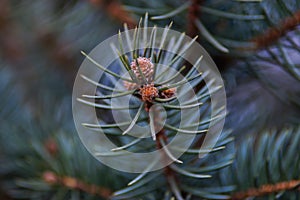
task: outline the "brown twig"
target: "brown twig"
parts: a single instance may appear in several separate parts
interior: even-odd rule
[[[163,143],[162,145],[161,138],[166,144],[168,139],[165,133],[165,131],[166,130],[162,129],[156,134],[156,147],[158,150],[162,150],[163,147],[164,149]],[[171,189],[172,190],[171,182],[169,181],[173,181],[178,182],[178,180],[173,170],[167,165],[164,169],[164,173],[166,177],[167,183],[168,181],[169,186]],[[160,151],[162,152],[161,158],[162,162],[169,160],[169,159],[165,152],[164,151]],[[154,113],[155,117],[154,118],[154,125],[158,123],[160,119]],[[152,104],[151,105],[147,105],[150,106],[146,109],[149,111]],[[153,112],[155,112],[154,110]]]
[[[167,137],[166,137],[164,129],[162,129],[162,130],[158,132],[156,137],[157,137],[156,141],[156,145],[158,150],[163,148],[163,146],[160,141],[161,138],[164,142],[167,142]],[[168,166],[164,168],[165,173],[168,177],[171,173],[171,170]],[[167,160],[165,153],[162,156],[162,160]]]
[[[263,185],[259,188],[255,188],[247,190],[248,191],[239,192],[235,193],[232,197],[231,200],[241,200],[245,199],[249,197],[256,197],[263,196],[269,194],[278,192],[283,191],[296,189],[295,188],[300,185],[300,180],[292,180],[290,181],[282,182],[274,184],[269,184]]]
[[[193,38],[194,37],[198,35],[198,30],[195,24],[195,20],[199,18],[200,11],[199,6],[202,0],[192,0],[192,2],[190,6],[189,5],[187,20],[188,23],[187,32],[188,35]]]
[[[293,16],[288,17],[282,21],[280,25],[277,27],[272,27],[270,28],[261,35],[258,36],[253,39],[253,41],[256,45],[256,49],[258,49],[266,47],[270,45],[276,41],[281,37],[287,33],[287,32],[295,29],[300,23],[300,10],[293,14]]]
[[[112,18],[117,20],[121,22],[121,23],[125,23],[127,24],[129,28],[134,28],[137,24],[136,20],[131,16],[129,12],[127,12],[119,2],[115,0],[89,0],[90,3],[95,6],[100,8],[100,7],[104,9],[108,15],[110,15]]]
[[[99,186],[92,184],[88,184],[73,177],[65,176],[59,176],[53,172],[49,171],[47,171],[43,173],[42,177],[44,181],[51,185],[58,185],[63,186],[70,189],[76,190],[80,190],[90,194],[95,195],[102,197],[106,199],[109,199],[112,194],[112,192],[110,189]]]

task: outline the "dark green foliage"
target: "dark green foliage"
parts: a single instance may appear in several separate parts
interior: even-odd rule
[[[229,53],[233,56],[247,55],[255,44],[251,40],[255,37],[264,33],[269,28],[279,26],[284,18],[291,16],[300,8],[300,2],[291,0],[287,1],[277,0],[279,1],[268,0],[252,2],[250,1],[231,1],[218,0],[214,1],[199,1],[198,21],[200,20],[209,33],[209,38],[217,41],[229,49]],[[127,0],[122,0],[128,10],[140,16],[147,12],[151,16],[154,23],[165,24],[172,20],[174,23],[174,27],[182,31],[186,30],[187,24],[196,22],[189,21],[187,11],[188,13],[188,7],[192,1],[182,1],[178,0],[171,3],[167,1],[145,1],[143,0],[138,2]],[[202,35],[201,39],[201,44],[208,48],[212,54],[220,54],[220,52],[215,50],[208,40],[207,36],[203,36],[203,31],[199,30],[198,34]],[[172,12],[173,10],[178,10],[178,12]]]
[[[87,106],[96,105],[100,109],[98,117],[100,120],[99,124],[83,123],[85,127],[94,132],[79,133],[84,141],[88,141],[89,137],[99,134],[104,134],[116,143],[118,147],[107,151],[101,152],[102,143],[97,142],[87,142],[89,150],[97,157],[125,158],[130,160],[130,155],[126,158],[127,150],[134,153],[143,153],[156,151],[158,144],[167,151],[165,159],[175,161],[171,166],[164,166],[161,170],[152,171],[157,162],[163,162],[158,158],[154,158],[148,162],[133,163],[137,166],[142,166],[144,171],[131,180],[126,188],[116,193],[115,198],[119,199],[134,198],[138,196],[144,196],[150,192],[155,192],[155,198],[161,199],[164,193],[169,193],[179,199],[194,195],[210,198],[220,195],[220,198],[228,198],[221,189],[216,194],[209,188],[200,191],[199,185],[203,184],[204,180],[212,177],[211,173],[231,164],[233,156],[228,150],[228,155],[216,162],[209,162],[213,159],[209,156],[205,159],[198,159],[197,155],[202,151],[205,152],[210,151],[210,146],[201,150],[199,144],[205,135],[209,126],[213,124],[217,126],[224,117],[224,107],[216,106],[217,112],[211,112],[210,101],[214,101],[209,96],[208,87],[217,93],[223,89],[218,80],[213,80],[205,84],[203,78],[212,71],[200,66],[209,59],[201,55],[185,76],[186,80],[179,78],[172,78],[176,73],[160,64],[164,64],[172,69],[179,70],[186,62],[182,58],[185,54],[189,55],[191,46],[195,40],[183,42],[177,39],[169,41],[159,37],[153,39],[151,35],[156,35],[156,29],[152,29],[148,41],[144,43],[142,38],[143,32],[135,31],[133,39],[129,39],[131,48],[139,50],[139,55],[148,55],[152,62],[155,73],[144,75],[138,78],[138,74],[132,73],[129,78],[124,78],[115,72],[106,69],[91,57],[83,53],[92,64],[105,72],[105,76],[109,76],[122,79],[128,82],[135,82],[137,89],[127,89],[122,84],[115,86],[119,93],[106,92],[103,94],[102,85],[106,85],[106,91],[108,84],[104,81],[99,80],[100,85],[96,96],[83,94],[79,94],[79,101]],[[161,116],[154,120],[150,112],[145,110],[147,103],[138,96],[139,86],[149,84],[147,80],[152,80],[161,92],[169,88],[176,88],[175,98],[155,97],[151,103],[163,107],[166,112],[166,121],[162,135],[167,138],[166,141],[154,130]],[[124,125],[123,131],[115,123],[107,123],[107,114],[103,115],[103,110],[114,111],[120,108],[132,114],[132,120],[119,122]],[[134,49],[130,55],[119,56],[120,62],[124,70],[129,70],[132,63],[128,62],[139,57]],[[230,131],[221,136],[219,143],[212,150],[216,154],[224,149],[233,139],[229,137]],[[160,54],[161,49],[155,49],[151,39],[156,40],[157,46],[165,46],[169,48],[179,47],[176,54],[164,53]],[[142,125],[149,125],[151,130],[140,133],[138,129],[132,129],[135,124]],[[119,54],[123,55],[124,42],[120,34],[119,39]],[[127,98],[132,98],[129,108],[121,106],[122,97],[125,103]],[[183,146],[177,143],[190,143],[190,148],[185,151]],[[190,84],[195,91],[194,97],[186,84]],[[109,108],[113,100],[120,103],[115,107]],[[150,49],[145,53],[147,43],[151,43]],[[184,153],[178,159],[173,156],[180,153]],[[139,74],[142,70],[136,59]],[[168,142],[175,142],[175,145],[166,146]],[[196,91],[200,84],[207,85]],[[85,77],[88,82],[98,86],[89,79]],[[151,138],[139,138],[142,134]],[[101,100],[94,102],[89,99]],[[179,141],[178,137],[182,139],[187,141]],[[166,34],[166,38],[172,37]],[[210,132],[215,135],[219,133]],[[213,81],[218,83],[213,85]],[[184,135],[189,135],[187,139]],[[197,70],[201,70],[202,74]]]
[[[258,188],[266,184],[274,184],[287,181],[299,180],[300,160],[300,155],[299,151],[300,139],[299,128],[289,127],[279,131],[272,130],[260,135],[255,138],[250,136],[245,138],[236,148],[236,158],[233,164],[228,168],[219,172],[220,181],[221,185],[227,186],[228,185],[237,185],[236,191],[244,191],[251,188]],[[290,188],[290,191],[279,191],[270,195],[266,195],[265,199],[299,199],[299,187],[297,188]],[[254,198],[256,199],[262,199],[261,198]]]
[[[114,190],[121,187],[122,180],[116,181],[119,175],[114,175],[112,171],[95,160],[83,147],[74,129],[70,124],[72,121],[70,109],[70,100],[68,97],[59,101],[55,100],[56,103],[50,107],[47,102],[51,97],[39,100],[39,105],[34,106],[43,116],[42,118],[33,116],[26,108],[21,107],[19,89],[12,84],[9,72],[5,69],[1,69],[1,92],[3,95],[2,101],[6,106],[1,107],[0,117],[1,121],[0,137],[0,156],[1,161],[0,171],[3,189],[14,198],[38,199],[98,199],[98,197],[72,189],[62,185],[52,186],[46,182],[43,177],[44,173],[48,171],[52,172],[60,176],[68,176],[73,177],[88,184],[95,184],[99,186],[108,187]],[[106,175],[111,173],[111,177]]]
[[[230,145],[233,139],[228,131],[228,133],[224,133],[220,140],[216,145],[215,149],[207,156],[203,159],[195,159],[200,150],[195,149],[189,149],[185,155],[179,158],[185,162],[181,164],[172,163],[171,168],[177,173],[176,177],[178,182],[179,192],[185,196],[209,198],[213,198],[217,196],[222,199],[228,198],[228,192],[233,191],[235,187],[232,186],[228,187],[220,187],[219,190],[216,190],[208,184],[210,179],[214,179],[218,170],[225,168],[232,163],[234,156],[232,153],[232,145]],[[143,198],[147,198],[147,193],[151,192],[155,195],[155,199],[163,199],[164,196],[175,196],[174,191],[170,191],[168,187],[168,177],[164,175],[164,170],[160,170],[154,172],[146,173],[139,179],[133,184],[115,193],[115,199],[122,199],[133,198],[137,196],[143,196]],[[227,155],[221,159],[216,159],[216,156],[221,152]]]

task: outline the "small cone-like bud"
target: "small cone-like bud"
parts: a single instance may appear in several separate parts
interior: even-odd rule
[[[154,66],[152,62],[151,62],[149,58],[141,57],[140,57],[136,59],[138,60],[133,60],[131,63],[131,68],[135,75],[137,76],[138,80],[142,82],[143,80],[143,78],[141,74],[140,73],[138,66],[139,66],[141,70],[141,71],[149,84],[150,83],[153,81]],[[137,64],[138,61],[138,65]]]
[[[144,85],[144,86],[140,88],[140,95],[142,96],[142,100],[146,102],[152,102],[154,98],[158,97],[159,95],[158,90],[155,86],[154,88],[154,84],[147,84],[149,85]]]
[[[176,88],[169,88],[171,89],[167,89],[161,92],[161,96],[165,98],[170,98],[174,96],[176,92]]]

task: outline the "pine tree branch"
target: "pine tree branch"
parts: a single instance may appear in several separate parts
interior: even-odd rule
[[[160,153],[154,161],[147,165],[139,175],[127,184],[127,187],[114,193],[114,196],[121,199],[145,195],[150,191],[157,190],[159,191],[166,190],[171,193],[179,200],[184,200],[182,192],[185,196],[187,192],[195,193],[200,196],[208,196],[212,193],[204,189],[202,193],[196,192],[199,188],[196,185],[188,186],[186,191],[182,186],[185,180],[180,178],[209,178],[212,176],[201,172],[214,171],[228,165],[232,162],[232,156],[225,158],[226,162],[218,163],[208,167],[202,163],[192,163],[187,160],[187,164],[197,165],[191,168],[183,166],[178,167],[174,164],[170,166],[167,166],[173,162],[178,163],[184,163],[176,158],[182,155],[181,150],[173,151],[170,141],[177,132],[188,134],[203,133],[198,128],[194,131],[186,129],[177,128],[175,124],[179,123],[180,119],[176,117],[180,112],[171,112],[175,105],[170,101],[176,99],[176,87],[183,84],[182,81],[166,86],[162,86],[155,75],[155,63],[157,63],[155,51],[159,57],[162,47],[165,45],[179,52],[178,54],[169,56],[162,54],[167,57],[161,59],[177,70],[182,63],[178,60],[180,56],[187,52],[191,45],[196,40],[197,36],[189,43],[182,45],[183,34],[179,36],[178,42],[175,43],[175,36],[168,45],[164,43],[167,33],[165,31],[160,42],[160,46],[157,50],[154,48],[150,49],[157,39],[154,27],[148,44],[143,42],[137,28],[132,37],[126,35],[128,45],[135,49],[137,48],[142,49],[144,48],[144,52],[139,52],[147,57],[137,59],[137,52],[133,51],[131,56],[132,62],[122,62],[123,56],[123,41],[119,38],[120,51],[116,53],[121,59],[121,65],[123,64],[126,70],[132,69],[137,80],[133,80],[134,87],[124,83],[124,88],[128,90],[124,94],[133,89],[137,91],[134,95],[144,104],[140,104],[140,108],[131,121],[127,129],[122,133],[129,133],[134,125],[137,123],[140,116],[147,116],[141,122],[149,123],[152,138],[155,142],[148,143],[146,140],[144,144],[140,143],[141,139],[130,139],[126,135],[119,139],[122,146],[112,149],[112,152],[96,152],[96,156],[108,156],[126,155],[122,152],[115,152],[129,147],[133,149],[134,153],[145,150],[148,151],[154,149]],[[192,70],[188,71],[186,75],[188,81],[194,80],[198,77],[205,75],[196,71],[201,60],[202,56],[198,59],[195,65],[191,66]],[[158,172],[163,175],[158,178],[162,181],[158,185],[151,177],[154,173],[148,176],[158,161],[162,169]],[[162,102],[161,107],[170,102],[172,108],[166,109],[166,113],[161,113],[161,109],[155,106]],[[111,126],[102,133],[106,134],[111,134],[113,126],[117,124],[107,124]],[[207,95],[205,90],[197,91],[197,96],[202,99],[203,95]],[[190,84],[195,87],[202,83],[202,78]],[[183,108],[187,105],[193,105],[192,101],[186,101],[190,102],[177,107]],[[110,99],[117,96],[109,95],[104,97]],[[168,124],[164,122],[164,117],[169,118]],[[164,81],[168,80],[169,76],[173,78],[173,74],[169,74]],[[192,149],[194,154],[200,153],[200,149],[196,153],[196,149]],[[162,69],[159,70],[160,75],[166,72]],[[96,62],[93,63],[99,67],[104,68]],[[197,122],[191,127],[200,126]],[[141,114],[141,110],[144,106],[145,112]],[[192,171],[199,168],[199,166],[203,166],[200,170]],[[121,135],[122,129],[116,133]],[[143,47],[139,47],[142,41]],[[113,74],[106,70],[107,74]],[[189,154],[187,156],[182,159],[189,158]],[[178,98],[186,92],[177,96]],[[110,110],[116,108],[106,108]],[[96,125],[90,124],[89,127]],[[147,27],[147,21],[144,26]],[[118,74],[113,73],[115,77]],[[129,112],[131,108],[127,108]],[[163,116],[160,114],[168,114]],[[102,127],[106,125],[102,123]],[[183,47],[179,48],[180,44]],[[142,64],[139,59],[142,59]],[[154,85],[154,80],[157,81]],[[97,97],[88,96],[92,98]]]
[[[172,169],[168,166],[167,165],[164,169],[164,173],[166,177],[166,179],[171,190],[178,200],[184,199],[183,198],[179,189],[177,186],[178,184],[178,180],[174,173],[173,169]],[[165,147],[164,146],[161,141],[162,139],[165,143],[167,140],[167,138],[163,129],[157,134],[157,149],[161,149]],[[168,160],[169,159],[165,152],[162,156],[162,159]]]
[[[279,26],[268,28],[263,34],[256,37],[252,40],[255,44],[255,48],[258,49],[267,47],[275,42],[280,38],[286,34],[288,32],[295,29],[300,23],[300,10],[299,10],[296,12],[291,16],[284,19]]]
[[[111,18],[115,19],[121,22],[121,23],[125,23],[127,24],[129,28],[134,28],[137,24],[137,22],[132,16],[131,17],[129,12],[127,12],[119,2],[115,0],[108,0],[110,1],[104,0],[88,0],[91,4],[99,8],[103,8],[103,10],[105,10],[107,14],[111,16]]]
[[[178,200],[179,200],[183,199],[181,195],[181,193],[177,186],[178,181],[172,168],[168,165],[164,168],[164,172],[167,181],[171,190]],[[164,144],[165,143],[167,143],[167,137],[164,129],[162,129],[157,133],[156,138],[157,136],[156,143],[156,148],[159,150],[163,149],[161,148],[166,148]],[[161,151],[164,153],[161,155],[161,159],[165,160],[169,160],[170,159],[166,152]],[[154,126],[158,126],[156,125],[159,124],[159,120],[160,120],[159,116],[155,116],[155,112],[154,114]],[[148,107],[146,110],[150,110],[151,105],[147,103]]]
[[[80,190],[89,194],[95,195],[108,199],[111,197],[112,193],[112,191],[110,189],[99,186],[92,184],[88,184],[73,177],[65,176],[60,176],[51,171],[47,171],[43,173],[42,178],[45,182],[51,185],[56,185],[65,187],[69,189],[76,190]]]
[[[234,200],[241,200],[245,199],[249,197],[257,197],[267,195],[273,193],[277,193],[282,191],[291,190],[292,190],[300,186],[300,180],[290,180],[292,181],[281,182],[274,184],[269,184],[263,185],[259,188],[253,188],[243,192],[238,192],[234,194],[233,195],[231,199]]]

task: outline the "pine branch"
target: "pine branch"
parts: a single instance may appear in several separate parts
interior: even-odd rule
[[[145,5],[141,9],[133,6],[129,6],[133,12],[139,15],[141,11],[149,9],[149,14],[155,13],[156,16],[150,18],[157,20],[156,22],[167,20],[175,19],[174,26],[181,30],[188,24],[189,35],[200,34],[204,35],[201,39],[204,43],[202,44],[210,50],[213,55],[218,55],[206,42],[210,43],[219,50],[225,53],[229,52],[230,56],[236,57],[243,56],[248,56],[255,49],[263,47],[263,42],[271,42],[276,37],[280,38],[286,30],[292,30],[299,22],[298,10],[299,6],[298,2],[292,0],[284,1],[280,0],[276,1],[226,1],[203,1],[200,6],[197,0],[187,1],[191,4],[183,4],[179,0],[175,2],[173,7],[166,3],[162,3],[158,5],[154,4],[148,4],[146,0],[142,0],[141,5]],[[185,14],[188,14],[187,20],[180,20]],[[285,18],[287,19],[280,26],[280,22]],[[262,36],[257,36],[263,32],[267,33]],[[133,3],[133,1],[127,0],[127,4]],[[157,10],[156,14],[152,9]],[[161,13],[166,13],[158,15],[157,12]],[[223,46],[223,50],[218,47]],[[260,43],[256,48],[257,42]],[[192,6],[198,4],[198,7]],[[176,5],[178,2],[182,4]],[[197,26],[193,25],[197,22]],[[264,35],[269,35],[268,38]]]
[[[184,69],[182,56],[192,53],[190,49],[197,37],[189,42],[182,43],[184,34],[178,35],[169,41],[168,29],[169,25],[161,35],[157,35],[155,26],[147,39],[141,37],[148,34],[138,32],[142,29],[135,29],[132,37],[128,32],[124,34],[124,40],[119,33],[118,44],[112,44],[112,49],[120,59],[118,67],[127,71],[132,70],[130,77],[125,79],[117,73],[104,68],[101,64],[87,56],[91,62],[108,76],[113,76],[117,79],[123,79],[123,85],[116,90],[125,89],[124,91],[114,94],[106,90],[109,94],[98,96],[82,94],[82,96],[94,99],[103,98],[107,100],[96,104],[85,102],[85,104],[108,110],[116,110],[116,107],[110,107],[112,99],[118,100],[120,96],[131,95],[136,99],[129,108],[121,108],[134,115],[130,122],[121,121],[122,125],[127,124],[124,130],[116,130],[117,123],[105,124],[105,116],[99,116],[99,120],[104,122],[97,125],[90,122],[84,122],[83,125],[89,128],[104,128],[97,131],[101,134],[114,135],[119,144],[117,148],[113,148],[110,152],[102,152],[96,142],[92,145],[96,156],[125,156],[129,153],[121,150],[127,149],[134,153],[159,151],[158,160],[150,163],[141,163],[146,165],[142,172],[127,184],[125,188],[114,193],[116,199],[133,198],[139,195],[146,195],[150,190],[159,192],[165,190],[170,191],[178,199],[184,199],[186,193],[208,198],[218,195],[211,191],[205,191],[197,192],[197,186],[184,183],[190,179],[204,179],[211,178],[210,172],[226,167],[232,163],[232,155],[227,156],[219,163],[206,163],[197,157],[198,153],[223,150],[226,145],[233,140],[228,140],[223,145],[219,144],[225,141],[230,133],[226,133],[214,149],[203,149],[191,144],[192,149],[172,148],[168,144],[174,140],[174,136],[181,134],[196,135],[192,143],[196,143],[201,136],[207,133],[207,129],[210,123],[218,123],[219,119],[210,116],[210,111],[205,112],[201,121],[196,120],[197,115],[186,116],[187,120],[194,123],[190,124],[185,121],[186,126],[180,127],[180,110],[189,110],[200,106],[206,111],[209,106],[209,96],[208,87],[213,86],[207,83],[207,87],[196,90],[199,84],[203,84],[203,80],[209,72],[205,71],[203,73],[198,71],[202,63],[202,55],[198,58],[185,75],[186,79],[176,82],[177,72],[172,72],[163,68],[155,68],[159,64],[164,63],[176,70],[182,71]],[[139,123],[149,125],[149,129],[142,138],[133,138],[131,134],[136,134],[133,127]],[[179,100],[189,93],[181,89],[188,83],[197,91],[195,99],[186,99],[182,106]],[[161,118],[159,109],[155,110],[157,105],[165,108],[167,123]],[[132,49],[132,54],[124,55],[125,39],[127,43],[127,48]],[[176,49],[177,53],[162,52],[164,47]],[[103,88],[103,82],[87,81],[92,84]],[[161,174],[159,184],[155,183],[153,179],[157,174]],[[150,133],[152,141],[143,137]],[[153,172],[154,167],[160,167],[163,165],[160,170]],[[177,165],[168,166],[170,162],[179,163]],[[177,158],[176,155],[181,155],[182,159]],[[138,27],[141,28],[141,20]],[[220,89],[216,87],[213,91]],[[154,45],[158,45],[157,49]],[[120,49],[116,49],[118,45]],[[143,23],[148,24],[148,21]]]
[[[219,172],[220,174],[220,183],[225,186],[228,185],[236,185],[235,192],[231,193],[230,199],[235,200],[239,200],[248,198],[273,197],[275,196],[281,199],[289,199],[293,197],[299,197],[299,192],[298,192],[300,184],[299,168],[300,164],[299,151],[298,149],[300,141],[300,126],[284,128],[280,131],[276,130],[272,130],[266,131],[255,137],[244,138],[240,143],[236,145],[236,160],[230,167]]]
[[[177,183],[178,185],[178,180],[175,175],[174,171],[170,166],[166,166],[164,169],[164,173],[169,186],[173,194],[175,195],[178,200],[182,200],[183,198],[179,188],[178,189]],[[157,135],[157,149],[161,149],[164,148],[165,144],[162,144],[167,142],[167,137],[164,132],[164,130],[161,130]],[[169,159],[166,153],[163,153],[162,157],[160,157],[164,160],[169,160]],[[178,160],[174,160],[175,162]]]
[[[4,153],[0,172],[5,175],[1,181],[11,195],[17,198],[48,198],[55,198],[59,193],[77,200],[84,195],[88,198],[108,198],[112,191],[123,186],[130,176],[124,175],[118,179],[119,186],[115,186],[115,175],[103,171],[85,152],[70,134],[74,130],[61,133],[61,122],[52,120],[61,112],[66,113],[65,109],[69,104],[53,109],[54,101],[48,96],[44,98],[45,107],[51,107],[47,117],[44,110],[33,104],[38,113],[36,119],[26,116],[27,120],[21,117],[25,112],[13,104],[15,98],[22,96],[12,87],[13,81],[9,85],[1,84],[0,89],[9,88],[10,92],[1,92],[4,102],[1,108],[1,149]],[[120,194],[126,194],[122,197],[128,199],[140,196],[151,199],[158,199],[164,191],[167,199],[171,199],[172,193],[179,199],[185,197],[193,199],[197,196],[208,199],[228,199],[227,195],[234,190],[233,183],[241,192],[233,193],[235,198],[266,196],[273,193],[297,190],[299,183],[299,164],[297,152],[299,133],[295,130],[290,138],[290,132],[283,132],[281,138],[274,138],[271,134],[264,137],[257,147],[250,141],[237,151],[240,160],[235,163],[239,166],[230,173],[226,171],[219,175],[214,174],[232,163],[232,158],[222,151],[232,139],[224,136],[219,142],[207,159],[200,160],[196,159],[202,139],[200,135],[190,149],[171,149],[184,153],[180,160],[173,158],[171,153],[167,151],[162,152],[162,157],[176,161],[184,160],[184,164],[168,166],[163,170],[151,173],[144,172],[138,175]],[[278,28],[270,28],[257,42],[257,48],[262,48],[282,39],[288,39],[277,46],[272,46],[264,52],[258,54],[245,61],[256,77],[255,81],[245,76],[241,69],[238,76],[245,81],[239,89],[237,99],[253,121],[245,119],[239,112],[235,112],[241,122],[233,119],[235,131],[240,124],[245,125],[248,121],[251,127],[260,127],[260,123],[267,124],[257,116],[263,112],[269,114],[272,123],[277,125],[285,122],[283,114],[293,118],[289,111],[300,113],[294,107],[299,108],[298,83],[293,78],[299,79],[298,64],[294,59],[299,51],[299,45],[296,40],[298,32],[293,39],[287,32],[293,32],[299,22],[299,11],[285,19]],[[230,48],[239,50],[252,44],[249,38],[271,26],[276,26],[280,15],[276,15],[273,23],[267,24],[265,19],[282,12],[284,7],[276,7],[275,11],[269,10],[261,15],[260,10],[262,3],[239,0],[238,4],[227,1],[205,1],[202,6],[189,7],[189,16],[197,22],[203,13],[208,16],[195,26],[190,27],[188,33],[206,30],[205,38],[221,50],[224,44]],[[111,133],[121,137],[116,139],[121,146],[107,153],[111,155],[116,151],[124,149],[137,150],[162,149],[172,138],[174,130],[181,130],[175,126],[179,121],[175,118],[178,109],[200,106],[204,110],[211,105],[207,102],[178,106],[174,98],[153,98],[146,89],[143,94],[134,93],[137,100],[148,99],[158,105],[162,100],[167,112],[171,111],[169,130],[164,130],[156,135],[156,141],[152,143],[130,138],[127,134],[123,140],[121,131],[115,129],[117,124],[88,124],[92,126],[105,129],[107,136]],[[168,16],[175,19],[175,28],[184,27],[186,20],[183,16],[188,7],[180,1],[159,1],[155,2],[147,0],[133,1],[134,4],[144,6],[132,8],[143,12],[156,13],[168,13],[155,18],[167,19]],[[5,57],[14,63],[24,58],[23,45],[18,46],[18,35],[13,33],[15,22],[6,19],[9,14],[5,10],[5,6],[0,5],[0,38],[13,37],[8,42],[3,40]],[[64,49],[65,43],[60,41],[59,36],[48,29],[40,34],[38,43],[46,49],[51,60],[60,65],[74,66],[68,52],[57,53],[56,49]],[[136,26],[136,21],[118,1],[89,0],[91,4],[106,10],[111,17],[123,22],[125,20],[130,27]],[[128,93],[113,95],[106,95],[112,88],[91,79],[90,83],[106,89],[104,95],[97,97],[107,100],[96,104],[103,108],[110,109],[109,98],[121,96]],[[156,125],[143,116],[137,116],[133,123],[150,123],[153,138]],[[137,72],[140,76],[139,82],[149,82],[136,59]],[[156,52],[159,60],[164,60],[164,52],[154,50],[150,53],[154,58]],[[113,177],[108,189],[102,181],[101,177],[108,178]],[[251,110],[256,104],[256,96],[263,102],[257,110]],[[173,75],[169,80],[162,76],[157,82],[163,84],[173,80]],[[163,93],[165,88],[161,87],[158,91],[159,95],[171,95],[172,90]],[[255,158],[247,159],[254,147],[258,149]],[[203,118],[200,123],[202,129],[212,120]],[[45,70],[36,71],[37,78],[44,77]],[[74,17],[85,12],[74,8]],[[219,155],[220,161],[214,164],[214,154]],[[195,179],[213,176],[209,181]],[[218,180],[222,180],[224,187],[217,187]],[[150,103],[146,101],[146,113],[150,110]],[[243,87],[245,82],[252,83],[251,87]],[[122,62],[128,65],[128,59],[124,56]],[[295,76],[290,78],[283,69]],[[127,121],[122,124],[126,127],[132,123]],[[280,123],[278,123],[274,116],[280,116]],[[29,129],[25,121],[30,121],[31,125]],[[225,177],[231,174],[238,179]],[[210,152],[212,149],[204,149],[203,152]],[[175,41],[169,48],[177,46]],[[239,52],[233,52],[232,56],[237,56]],[[137,85],[126,85],[135,89]],[[220,19],[218,23],[209,20]],[[234,108],[240,109],[234,101]],[[263,1],[268,3],[273,6],[272,1]],[[52,84],[47,82],[46,89]],[[207,95],[206,91],[198,95]],[[281,155],[281,146],[285,155]],[[135,51],[135,58],[140,55]],[[177,69],[182,66],[175,64]],[[243,173],[237,173],[240,168]],[[200,1],[192,0],[195,4]],[[91,44],[95,41],[88,39]],[[199,77],[197,85],[201,83]],[[236,24],[235,28],[229,25]],[[5,106],[7,101],[10,106]],[[276,5],[280,1],[274,1]],[[283,198],[289,198],[288,194]],[[284,11],[285,16],[289,13]],[[10,46],[11,40],[14,45]],[[281,103],[277,104],[278,98]],[[246,98],[243,92],[247,93]],[[190,124],[195,126],[200,124]]]
[[[22,94],[11,80],[12,77],[8,70],[1,68],[0,79],[0,90],[2,95],[0,114],[0,158],[1,164],[0,168],[1,190],[5,191],[9,196],[17,199],[21,198],[34,199],[65,199],[66,196],[72,196],[73,199],[83,199],[79,197],[99,199],[102,194],[103,199],[107,199],[113,189],[120,188],[112,186],[120,184],[108,180],[114,175],[105,171],[82,147],[79,139],[75,137],[74,132],[69,104],[70,100],[57,102],[47,96],[47,93],[43,93],[45,98],[43,103],[41,99],[37,100],[38,104],[35,104],[35,109],[39,111],[39,115],[35,116],[32,112],[28,112],[27,108],[21,102]],[[109,181],[109,190],[105,187]],[[51,106],[48,105],[50,100]]]
[[[108,199],[112,196],[112,191],[110,189],[99,186],[92,184],[88,184],[84,182],[73,177],[67,176],[60,176],[51,171],[47,171],[43,173],[42,178],[45,182],[51,185],[60,186],[65,187],[72,190],[80,190],[89,194],[99,196],[105,198],[103,199]]]
[[[253,188],[243,192],[238,192],[234,193],[230,199],[235,200],[242,200],[251,197],[259,197],[268,195],[274,193],[278,193],[284,191],[293,190],[297,190],[297,189],[300,185],[300,180],[293,180],[289,181],[281,182],[273,184],[269,184],[263,185],[258,188]]]
[[[286,18],[282,20],[282,21],[278,26],[272,27],[266,30],[263,34],[258,36],[251,40],[255,43],[255,48],[258,49],[265,48],[272,44],[276,42],[283,36],[288,32],[295,29],[299,24],[300,26],[300,10],[294,13],[293,14],[293,15]]]

